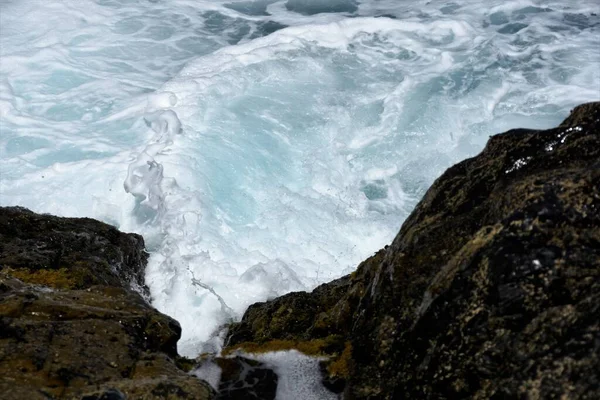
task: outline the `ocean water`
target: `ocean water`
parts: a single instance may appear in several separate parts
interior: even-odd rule
[[[307,290],[354,270],[358,263],[388,243],[431,183],[449,166],[482,150],[489,135],[517,127],[548,128],[560,122],[574,105],[600,98],[600,3],[594,0],[551,1],[293,0],[224,1],[218,0],[0,0],[0,205],[22,205],[33,210],[65,216],[93,217],[144,236],[151,255],[146,277],[155,307],[179,320],[184,330],[179,350],[187,356],[220,349],[223,325],[240,317],[249,304],[296,290]]]

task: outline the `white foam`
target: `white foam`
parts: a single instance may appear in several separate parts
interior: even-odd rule
[[[222,370],[217,364],[210,360],[206,360],[208,361],[203,362],[200,367],[192,371],[191,370],[191,374],[209,383],[214,390],[218,390],[220,381],[221,380]]]

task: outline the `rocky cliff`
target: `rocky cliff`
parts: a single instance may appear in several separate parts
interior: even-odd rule
[[[600,397],[600,102],[578,106],[558,128],[543,131],[519,129],[492,136],[481,154],[451,167],[435,182],[402,227],[392,244],[362,263],[354,273],[306,293],[294,293],[249,307],[241,322],[230,328],[226,352],[241,350],[255,352],[289,348],[332,357],[323,366],[326,383],[349,399],[388,399],[529,398],[596,399]]]
[[[61,218],[33,213],[23,208],[0,208],[0,399],[74,399],[97,400],[146,399],[207,399],[213,397],[213,391],[206,383],[184,372],[175,347],[182,331],[179,324],[148,305],[143,296],[148,292],[143,280],[146,257],[143,239],[137,235],[122,233],[110,226],[90,219]]]

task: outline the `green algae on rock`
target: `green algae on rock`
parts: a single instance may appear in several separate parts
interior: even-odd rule
[[[435,182],[406,221],[392,244],[361,264],[353,274],[321,286],[310,293],[293,293],[249,307],[241,322],[231,327],[226,344],[231,347],[252,342],[261,347],[275,340],[310,341],[340,334],[350,342],[343,368],[345,385],[330,385],[344,392],[345,399],[565,398],[600,399],[600,171],[600,102],[578,106],[558,128],[542,131],[519,129],[492,136],[484,150],[477,156],[451,167]],[[332,382],[331,368],[324,368],[326,382]],[[341,360],[339,353],[330,363]]]

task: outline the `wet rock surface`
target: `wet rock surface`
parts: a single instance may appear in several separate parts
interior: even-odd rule
[[[2,399],[203,399],[213,398],[214,393],[208,384],[188,374],[178,366],[183,363],[177,354],[177,343],[182,330],[175,320],[160,313],[149,305],[141,294],[147,293],[142,278],[147,256],[142,238],[136,235],[122,233],[112,227],[90,219],[74,219],[35,214],[21,207],[0,208],[0,391]]]
[[[221,400],[274,400],[275,398],[278,380],[278,376],[274,371],[258,361],[251,360],[241,357],[232,357],[230,358],[217,358],[213,361],[222,369],[221,378],[216,399]]]
[[[210,383],[217,393],[215,399],[220,400],[275,400],[279,378],[272,366],[262,362],[237,355],[218,356],[206,353],[198,358],[199,362],[190,373]]]
[[[294,293],[249,307],[241,322],[231,328],[227,342],[229,348],[268,347],[274,340],[303,343],[340,335],[348,341],[343,351],[330,351],[331,361],[323,367],[326,382],[333,389],[344,392],[346,399],[566,398],[600,399],[600,187],[600,102],[578,106],[558,128],[543,131],[519,129],[492,136],[483,152],[448,169],[432,186],[404,224],[392,244],[362,263],[353,274],[321,286],[311,293]]]

